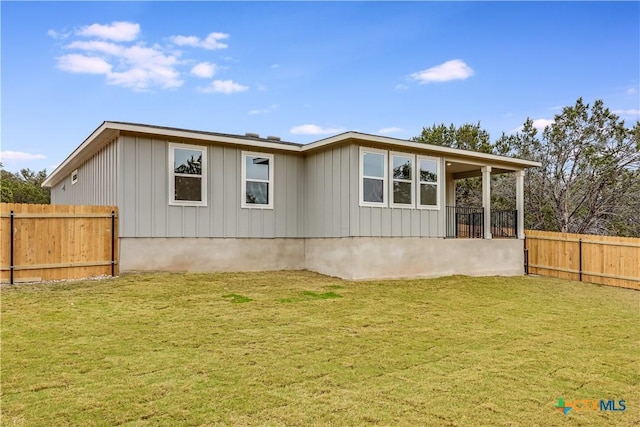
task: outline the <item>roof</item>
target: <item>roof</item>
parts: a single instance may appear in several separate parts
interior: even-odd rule
[[[437,146],[395,138],[350,131],[326,138],[307,144],[283,141],[272,137],[262,138],[253,134],[240,135],[184,129],[171,127],[114,121],[105,121],[86,138],[45,180],[42,185],[47,188],[56,184],[104,146],[121,134],[140,134],[192,142],[209,143],[217,143],[263,149],[300,153],[312,152],[351,142],[376,146],[384,146],[403,151],[416,151],[441,156],[456,158],[462,158],[483,163],[490,162],[500,164],[511,170],[521,170],[525,168],[540,166],[540,163],[531,161],[441,146]]]

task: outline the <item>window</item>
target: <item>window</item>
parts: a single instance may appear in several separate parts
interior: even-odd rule
[[[243,208],[263,208],[272,209],[274,196],[273,187],[273,174],[274,156],[269,154],[242,152],[242,178],[241,199]]]
[[[414,176],[414,155],[398,154],[391,153],[391,169],[390,173],[391,177],[391,198],[390,202],[392,207],[401,207],[410,208],[414,206],[414,186],[413,182]]]
[[[421,208],[439,209],[439,162],[437,158],[422,157],[418,157],[419,172],[418,207]]]
[[[76,169],[72,172],[71,177],[72,185],[78,182],[78,169]]]
[[[361,148],[360,155],[360,204],[364,206],[386,206],[386,196],[387,190],[386,186],[387,174],[387,155],[386,151]]]
[[[206,206],[206,148],[201,146],[188,145],[184,144],[169,144],[170,189],[169,204],[183,205]]]

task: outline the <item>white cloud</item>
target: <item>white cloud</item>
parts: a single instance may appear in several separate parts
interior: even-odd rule
[[[417,81],[421,84],[444,82],[454,80],[463,80],[468,78],[474,74],[474,70],[463,61],[459,59],[447,61],[442,64],[411,74],[411,78]]]
[[[554,123],[554,119],[535,119],[531,122],[533,122],[533,127],[539,131],[543,131],[545,127],[549,126]],[[524,126],[522,126],[522,125],[512,131],[513,132],[520,132],[523,130]]]
[[[244,86],[235,82],[231,80],[213,80],[210,85],[204,88],[198,88],[199,91],[205,93],[221,93],[228,94],[245,91],[249,89],[248,86]]]
[[[397,133],[402,131],[404,129],[402,129],[398,127],[389,127],[378,130],[377,134],[384,134]]]
[[[140,31],[140,24],[129,22],[120,22],[113,22],[109,25],[94,24],[83,27],[75,33],[78,35],[88,37],[94,37],[117,41],[132,41],[136,39]]]
[[[409,86],[404,84],[397,84],[394,89],[397,90],[405,90],[409,88]]]
[[[120,55],[124,52],[125,48],[122,46],[114,43],[101,41],[75,41],[65,46],[69,49],[74,49],[97,52],[103,53],[116,56]]]
[[[626,93],[629,94],[636,94],[637,92],[637,88],[633,87],[629,87],[631,88],[627,89]]]
[[[250,115],[254,115],[267,114],[272,112],[278,107],[276,106],[278,105],[274,104],[269,107],[262,109],[254,109],[249,111],[248,114]]]
[[[39,154],[32,154],[23,152],[15,151],[2,151],[0,154],[0,160],[4,161],[8,160],[9,161],[26,161],[46,159],[46,156]]]
[[[58,68],[71,72],[79,73],[104,74],[107,78],[107,83],[131,88],[135,90],[146,90],[152,86],[159,86],[165,88],[173,88],[181,86],[183,82],[176,68],[177,62],[177,57],[173,55],[167,55],[157,48],[151,48],[141,45],[125,46],[114,43],[101,41],[74,41],[66,46],[66,48],[86,51],[97,56],[90,56],[82,54],[72,54],[64,55],[58,58]]]
[[[112,66],[102,58],[90,56],[86,56],[81,54],[68,54],[57,58],[58,62],[58,68],[67,71],[75,73],[102,74],[108,74],[111,70]]]
[[[170,40],[178,46],[185,46],[200,47],[208,50],[223,49],[228,47],[228,45],[219,41],[229,38],[229,34],[214,32],[208,35],[205,39],[201,39],[195,36],[184,36],[180,35],[176,36],[171,36]]]
[[[331,134],[343,132],[343,129],[339,128],[324,128],[317,125],[311,124],[303,124],[305,125],[294,126],[290,131],[291,134],[308,135],[316,135]]]
[[[191,72],[192,75],[203,78],[209,78],[213,77],[216,72],[217,66],[214,64],[206,62],[201,62],[192,67]]]
[[[66,32],[64,33],[53,30],[49,30],[47,33],[47,35],[54,39],[64,39],[70,36],[70,33]]]
[[[213,32],[203,39],[193,36],[174,36],[170,38],[175,44],[164,45],[157,43],[146,44],[136,40],[141,32],[140,25],[136,23],[119,21],[107,25],[97,24],[82,27],[72,33],[63,34],[51,29],[48,34],[53,38],[58,39],[74,36],[63,48],[70,52],[56,58],[58,68],[68,72],[104,75],[106,84],[122,86],[138,91],[143,91],[155,88],[176,88],[182,86],[187,76],[210,79],[222,69],[215,64],[191,58],[183,59],[181,46],[195,46],[207,49],[222,49],[228,46],[220,41],[229,38],[229,34]],[[232,80],[215,80],[210,86],[197,89],[203,92],[232,93],[248,90],[247,86],[240,85]],[[80,36],[90,38],[79,40]]]
[[[612,112],[615,114],[623,116],[640,116],[640,110],[636,109],[629,109],[625,110],[613,110]]]

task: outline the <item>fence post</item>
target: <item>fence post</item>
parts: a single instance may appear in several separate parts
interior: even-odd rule
[[[582,269],[582,240],[580,237],[579,242],[579,281],[582,281],[582,274],[583,276]]]
[[[13,285],[14,283],[14,212],[12,209],[10,212],[10,284]]]
[[[111,243],[111,276],[114,277],[115,275],[115,220],[115,211],[111,210],[111,230],[112,234]]]
[[[527,275],[529,274],[528,267],[528,252],[526,235],[525,234],[524,243],[524,266],[525,274]]]

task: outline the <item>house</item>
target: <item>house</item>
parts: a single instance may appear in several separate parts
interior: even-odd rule
[[[523,274],[523,178],[525,168],[540,166],[535,162],[355,132],[343,133],[303,145],[255,134],[235,135],[120,122],[104,122],[50,174],[43,185],[51,188],[52,204],[118,205],[120,214],[120,271],[257,271],[287,269],[307,269],[347,279],[359,279],[438,276],[453,274],[480,275],[514,275]],[[490,174],[515,173],[517,210],[497,216],[490,209]],[[480,175],[483,183],[483,208],[472,209],[455,206],[455,180]],[[510,238],[495,238],[497,232]]]

